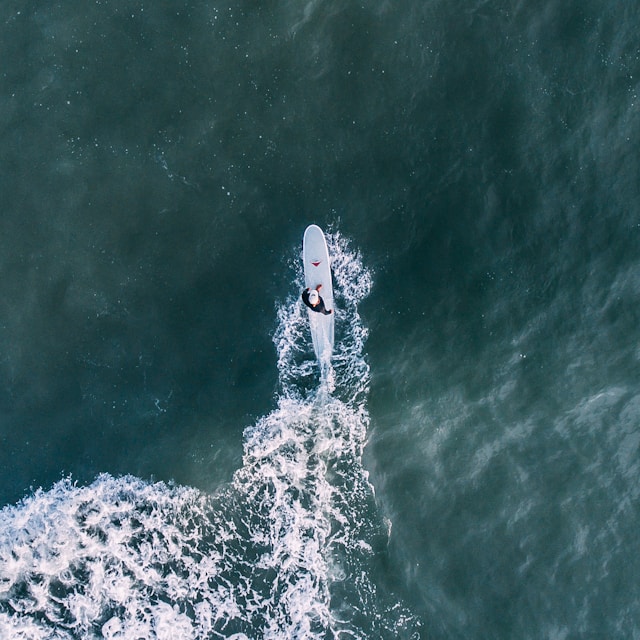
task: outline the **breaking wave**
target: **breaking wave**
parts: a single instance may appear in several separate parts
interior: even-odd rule
[[[276,409],[245,430],[243,463],[229,484],[211,497],[195,489],[102,474],[90,486],[78,486],[67,478],[0,511],[0,638],[50,639],[93,638],[205,639],[214,638],[417,638],[419,622],[399,603],[379,594],[370,569],[377,555],[384,553],[389,531],[376,508],[373,489],[360,462],[369,420],[366,405],[370,371],[362,353],[367,332],[358,314],[358,304],[370,292],[372,277],[348,242],[337,233],[328,236],[336,293],[336,347],[329,374],[321,376],[312,349],[305,312],[298,298],[297,283],[302,281],[300,259],[292,260],[292,294],[277,305],[278,326],[273,339],[278,353],[279,389]]]

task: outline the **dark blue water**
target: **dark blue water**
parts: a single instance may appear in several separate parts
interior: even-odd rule
[[[51,6],[13,0],[0,7],[0,504],[0,637],[59,638],[640,638],[639,566],[640,317],[639,9],[624,2],[379,2],[153,3],[64,0]],[[328,231],[336,290],[336,346],[331,380],[321,382],[299,301],[301,234],[314,221]]]

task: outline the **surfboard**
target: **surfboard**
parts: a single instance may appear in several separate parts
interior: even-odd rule
[[[325,315],[307,308],[314,350],[322,369],[329,364],[334,344],[334,320],[335,314],[332,281],[329,255],[325,237],[321,229],[316,225],[309,225],[305,231],[303,239],[303,257],[305,281],[305,288],[315,289],[318,285],[322,285],[319,292],[327,310],[333,310],[333,314]]]

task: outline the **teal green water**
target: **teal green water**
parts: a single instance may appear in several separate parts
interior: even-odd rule
[[[48,7],[16,0],[0,8],[0,268],[0,560],[0,637],[164,637],[170,627],[185,637],[640,638],[638,524],[640,217],[638,10],[627,3],[414,2],[291,2],[254,4],[97,2],[87,5],[67,0]],[[301,237],[312,221],[327,229],[336,264],[336,378],[327,389],[320,384],[299,302]]]

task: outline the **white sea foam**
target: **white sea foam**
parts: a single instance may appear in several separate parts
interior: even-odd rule
[[[336,318],[338,338],[330,376],[320,378],[297,290],[277,307],[279,323],[274,338],[278,355],[280,389],[277,408],[245,431],[244,459],[232,482],[212,497],[196,490],[127,477],[99,476],[91,485],[82,487],[67,479],[0,511],[0,638],[147,638],[151,639],[262,638],[401,637],[409,616],[396,604],[382,605],[366,569],[375,543],[389,531],[376,515],[373,492],[360,461],[368,423],[365,403],[370,374],[362,352],[366,335],[356,307],[371,288],[371,277],[344,239],[337,234],[328,236],[336,287]],[[294,279],[301,282],[299,267]]]

